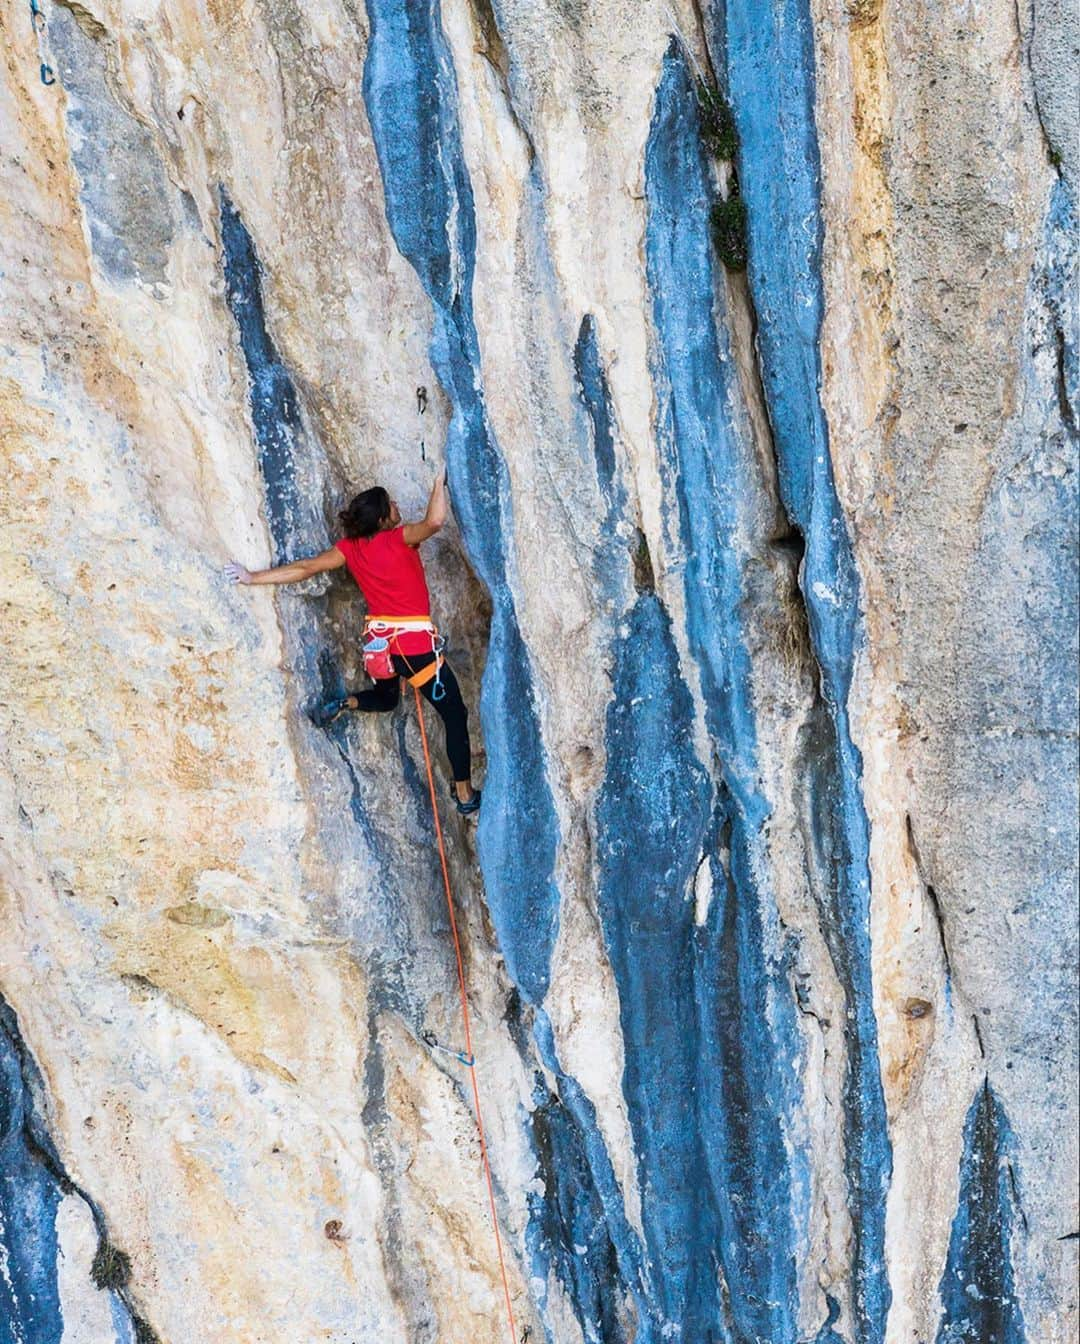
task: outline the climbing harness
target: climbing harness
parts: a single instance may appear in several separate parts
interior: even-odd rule
[[[518,1344],[512,1305],[497,1216],[492,1177],[483,1125],[475,1056],[473,1050],[464,970],[442,830],[438,811],[436,792],[419,688],[414,684],[414,693],[437,842],[455,954],[464,1033],[465,1051],[461,1054],[449,1051],[468,1067],[474,1102],[475,1116],[483,1169],[487,1186],[491,1216],[505,1301],[511,1344]]]
[[[432,663],[405,678],[416,690],[433,680],[432,695],[433,703],[442,700],[446,692],[441,678],[444,641],[428,616],[387,617],[370,615],[366,618],[363,637],[363,659],[365,671],[375,680],[392,678],[395,674],[391,655],[394,651],[408,663],[407,657],[396,647],[400,633],[423,632],[431,636],[431,651],[434,656]]]

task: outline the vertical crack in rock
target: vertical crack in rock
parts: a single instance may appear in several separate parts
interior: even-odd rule
[[[935,1344],[1025,1344],[1024,1322],[1014,1282],[1011,1243],[1020,1212],[1010,1161],[1011,1136],[1008,1122],[988,1080],[984,1080],[969,1109],[964,1129],[957,1210],[953,1221],[945,1269],[938,1289],[943,1309]]]
[[[1075,241],[1078,223],[1076,204],[1068,185],[1059,179],[1052,192],[1044,230],[1046,251],[1045,274],[1042,283],[1047,314],[1052,327],[1055,345],[1056,391],[1059,414],[1064,432],[1075,441],[1080,433],[1080,362],[1077,347],[1077,324],[1075,298]]]
[[[109,1242],[102,1210],[68,1177],[39,1111],[39,1099],[45,1087],[21,1036],[15,1013],[0,996],[0,1339],[15,1344],[60,1344],[67,1336],[60,1281],[62,1263],[71,1253],[61,1244],[57,1217],[64,1198],[73,1197],[86,1206],[99,1241],[82,1293],[106,1292],[112,1344],[157,1344],[157,1334],[132,1306],[126,1289],[130,1274],[130,1259]]]
[[[528,131],[520,117],[514,99],[511,84],[511,58],[498,26],[493,0],[468,0],[475,16],[481,40],[476,48],[489,63],[496,77],[505,108],[516,129],[528,151],[530,163],[536,160],[536,148]]]
[[[947,938],[944,914],[937,891],[928,878],[914,832],[914,827],[910,814],[905,817],[906,834],[909,848],[917,874],[922,885],[935,921],[944,965],[946,982],[946,993],[951,994],[953,982],[953,973]]]
[[[400,1200],[398,1147],[395,1142],[394,1121],[387,1107],[385,1067],[382,1047],[378,1037],[376,1001],[379,995],[372,995],[368,1016],[368,1048],[364,1063],[364,1103],[362,1116],[376,1165],[382,1176],[385,1198],[383,1218],[379,1236],[395,1298],[408,1317],[411,1344],[438,1344],[438,1317],[430,1305],[432,1288],[422,1256],[415,1255],[410,1247]]]
[[[716,66],[724,68],[740,138],[739,182],[748,208],[749,276],[758,319],[758,351],[777,457],[780,490],[785,509],[805,539],[802,584],[824,700],[816,725],[808,725],[812,763],[804,784],[816,793],[811,806],[830,844],[820,852],[815,888],[825,919],[824,933],[846,996],[845,1158],[854,1232],[854,1304],[858,1340],[881,1339],[891,1298],[885,1262],[885,1207],[892,1162],[880,1068],[872,992],[869,917],[869,834],[861,790],[861,762],[850,733],[847,706],[856,642],[861,630],[857,574],[833,479],[827,428],[819,397],[820,363],[818,344],[822,310],[820,177],[814,117],[815,77],[811,19],[808,5],[774,0],[764,7],[737,0],[718,0],[712,7],[725,43]]]
[[[442,30],[438,0],[367,0],[370,33],[363,80],[364,97],[382,175],[388,222],[397,247],[415,270],[435,310],[430,359],[453,409],[445,448],[454,507],[470,559],[492,598],[492,617],[488,661],[482,687],[481,713],[488,759],[484,806],[478,826],[478,850],[488,905],[509,974],[530,1002],[539,1005],[546,993],[558,920],[558,890],[553,874],[558,841],[557,821],[548,781],[528,653],[521,633],[507,570],[507,550],[513,527],[506,469],[485,411],[479,347],[471,300],[477,235],[474,207],[457,121],[457,93],[452,59]]]
[[[574,351],[574,367],[580,394],[590,422],[595,463],[602,494],[611,510],[625,500],[625,493],[616,479],[615,436],[614,415],[607,378],[599,351],[595,318],[587,313],[582,319]]]

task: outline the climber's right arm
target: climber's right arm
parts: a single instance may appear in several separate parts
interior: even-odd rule
[[[288,584],[303,581],[318,573],[345,565],[345,556],[334,546],[316,556],[260,571],[249,571],[237,562],[231,562],[225,569],[226,576],[241,585]]]

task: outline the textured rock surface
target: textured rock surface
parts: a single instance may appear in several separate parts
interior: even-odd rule
[[[0,1342],[453,1343],[508,1338],[467,1077],[431,1040],[460,1049],[460,1010],[414,713],[314,728],[312,705],[357,679],[358,600],[339,574],[275,593],[227,588],[225,559],[267,563],[324,548],[349,489],[382,480],[408,511],[421,507],[434,461],[447,461],[456,522],[427,547],[428,576],[483,751],[486,802],[475,830],[447,817],[500,1224],[519,1331],[562,1344],[730,1341],[1063,1344],[1075,1336],[1076,441],[1076,13],[1068,4],[889,6],[870,0],[651,4],[619,0],[253,0],[245,4],[43,3],[4,10],[0,420],[3,429],[0,843]],[[737,189],[747,208],[748,271],[726,273],[710,240],[710,205]],[[727,92],[740,142],[734,166],[706,152],[695,89],[701,75]]]

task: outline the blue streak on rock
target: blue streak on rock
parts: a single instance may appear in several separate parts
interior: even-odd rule
[[[1011,1134],[1007,1120],[988,1081],[984,1081],[970,1106],[964,1129],[958,1207],[954,1217],[945,1269],[939,1288],[943,1308],[936,1344],[1025,1344],[1024,1323],[1014,1281],[1010,1244],[1016,1229],[1018,1209],[1012,1182],[1010,1162]]]
[[[61,1344],[63,1327],[57,1278],[58,1246],[56,1228],[57,1211],[64,1192],[43,1156],[48,1139],[39,1131],[29,1091],[23,1076],[24,1051],[13,1031],[13,1016],[6,1010],[0,1013],[0,1234],[6,1270],[0,1277],[0,1343]]]
[[[291,376],[280,359],[267,328],[262,292],[261,269],[249,232],[223,189],[220,195],[224,273],[228,306],[236,322],[249,377],[249,402],[266,499],[267,516],[274,545],[275,563],[284,563],[299,547],[308,553],[321,542],[327,542],[325,521],[310,492],[303,488],[304,466],[303,432],[299,403]]]
[[[820,362],[818,343],[823,307],[819,157],[814,120],[815,77],[812,18],[807,0],[769,0],[762,4],[726,0],[726,62],[728,89],[740,137],[739,182],[748,210],[749,275],[758,319],[759,357],[773,431],[781,492],[786,509],[806,539],[804,585],[811,628],[828,700],[839,707],[846,702],[859,623],[859,587],[849,539],[835,490],[826,422],[819,398]]]
[[[710,1212],[695,1215],[710,1225],[716,1241],[695,1247],[701,1284],[716,1276],[712,1256],[721,1262],[727,1287],[722,1303],[702,1288],[694,1308],[696,1329],[726,1329],[734,1338],[795,1337],[798,1312],[796,1249],[805,1231],[808,1178],[802,1158],[788,1161],[783,1128],[801,1102],[793,1062],[801,1050],[795,1010],[783,967],[767,953],[764,922],[773,904],[753,875],[764,868],[762,830],[770,809],[761,792],[746,640],[743,559],[735,545],[740,493],[754,490],[752,452],[729,411],[739,394],[731,351],[714,318],[716,280],[707,224],[711,187],[702,149],[693,79],[674,43],[665,60],[646,150],[646,258],[655,333],[652,368],[657,400],[657,436],[666,482],[678,503],[678,543],[687,557],[684,578],[688,640],[701,677],[705,717],[723,775],[716,814],[707,818],[695,799],[695,839],[682,842],[693,863],[703,849],[710,857],[715,898],[704,927],[695,930],[685,885],[692,874],[679,873],[681,909],[670,909],[672,941],[692,968],[681,1029],[695,1065],[696,1128],[711,1186]],[[651,661],[653,679],[674,707],[685,693],[669,637],[634,630],[628,643]],[[659,744],[647,740],[619,743],[609,730],[609,761],[648,760]],[[684,726],[667,725],[675,739],[688,739],[691,729],[688,709]],[[616,693],[624,702],[631,693],[617,670]],[[730,847],[730,869],[724,869],[715,851]],[[660,1191],[656,1169],[641,1178]]]
[[[618,986],[625,1057],[624,1089],[637,1150],[643,1202],[642,1217],[651,1269],[650,1300],[641,1328],[644,1340],[671,1338],[700,1339],[719,1324],[716,1263],[721,1222],[711,1188],[701,1177],[706,1160],[695,1092],[699,1079],[692,947],[694,906],[687,899],[709,820],[709,781],[693,751],[693,707],[682,679],[667,616],[655,595],[642,594],[627,617],[628,635],[615,647],[615,695],[606,720],[607,773],[597,804],[598,902],[611,966]]]
[[[546,992],[558,919],[558,891],[553,875],[558,839],[557,822],[548,782],[528,654],[521,634],[505,563],[512,526],[507,472],[485,412],[479,347],[472,307],[476,238],[474,205],[457,122],[457,88],[437,0],[367,0],[370,31],[363,81],[364,96],[381,170],[389,225],[397,246],[416,271],[435,311],[429,357],[452,406],[446,452],[453,503],[469,556],[492,598],[493,616],[480,706],[489,764],[478,834],[478,851],[490,912],[510,975],[530,1002],[540,1004]]]
[[[678,539],[686,556],[684,579],[688,637],[701,673],[707,724],[719,750],[726,781],[751,825],[763,823],[769,809],[757,789],[756,738],[750,694],[750,665],[742,635],[742,575],[740,557],[734,545],[739,491],[754,488],[740,470],[744,449],[729,409],[738,392],[731,353],[714,320],[715,284],[708,225],[711,191],[703,153],[693,79],[677,46],[673,43],[665,59],[646,150],[645,185],[647,206],[646,263],[656,337],[651,367],[657,400],[657,440],[666,482],[678,502]]]
[[[57,1212],[62,1198],[74,1195],[86,1204],[100,1238],[105,1237],[105,1220],[100,1210],[67,1175],[37,1105],[44,1086],[40,1075],[22,1040],[16,1015],[0,996],[0,1252],[5,1270],[0,1276],[0,1344],[62,1344],[64,1329],[58,1282]],[[117,1291],[107,1290],[116,1344],[139,1340],[153,1344],[157,1337]]]
[[[698,1021],[698,1123],[721,1226],[720,1256],[727,1286],[726,1314],[734,1339],[794,1339],[798,1332],[798,1249],[805,1227],[796,1224],[797,1211],[805,1219],[807,1199],[801,1187],[797,1210],[793,1185],[809,1181],[805,1171],[792,1172],[786,1150],[782,1119],[792,1114],[799,1100],[795,1077],[780,1064],[782,1050],[792,1059],[798,1049],[798,1035],[784,965],[772,962],[765,952],[758,893],[753,874],[754,837],[749,836],[733,799],[722,794],[712,834],[706,840],[713,894],[706,919],[694,935],[693,950]]]
[[[592,1177],[587,1151],[577,1122],[558,1096],[545,1086],[541,1075],[537,1075],[531,1123],[532,1140],[538,1157],[538,1173],[545,1193],[530,1192],[527,1197],[530,1217],[526,1238],[531,1260],[545,1279],[547,1266],[552,1265],[566,1289],[587,1344],[606,1344],[619,1338],[618,1309],[619,1267],[600,1196]]]
[[[836,1332],[833,1327],[839,1320],[841,1313],[839,1305],[835,1298],[826,1293],[827,1313],[827,1318],[815,1338],[814,1344],[844,1344],[843,1337]]]
[[[609,506],[614,503],[616,495],[616,474],[614,416],[607,379],[598,348],[595,318],[587,313],[582,319],[574,351],[574,367],[582,400],[587,412],[592,429],[592,440],[598,475],[603,495]]]
[[[618,1282],[610,1285],[610,1300],[628,1295],[633,1299],[641,1325],[638,1336],[641,1344],[649,1344],[651,1311],[648,1284],[648,1272],[644,1262],[641,1243],[626,1215],[624,1198],[598,1125],[594,1106],[578,1082],[561,1067],[549,1018],[541,1009],[536,1013],[533,1035],[541,1061],[554,1077],[564,1115],[575,1124],[579,1138],[572,1145],[583,1153],[588,1171],[587,1179],[577,1167],[572,1174],[576,1186],[584,1179],[600,1204],[618,1272]],[[552,1227],[552,1213],[541,1221],[539,1208],[533,1208],[528,1241],[542,1278],[553,1260],[572,1300],[579,1301],[582,1297],[580,1286],[566,1272],[565,1250],[544,1244],[546,1234]],[[579,1201],[587,1192],[574,1191],[570,1197]],[[564,1173],[554,1167],[551,1174],[561,1181]],[[551,1196],[558,1200],[565,1198],[552,1190]]]
[[[622,607],[630,590],[626,550],[619,542],[618,526],[624,519],[626,508],[626,491],[618,474],[616,456],[616,422],[607,375],[600,353],[595,320],[590,313],[582,318],[574,351],[574,368],[579,398],[585,410],[600,490],[605,506],[593,568],[600,591],[609,611]]]
[[[851,739],[847,705],[855,650],[861,635],[858,582],[850,541],[835,489],[825,417],[820,400],[819,337],[822,313],[820,174],[814,118],[815,77],[812,20],[807,0],[769,0],[762,4],[721,0],[722,17],[713,28],[713,62],[723,70],[740,137],[739,180],[748,213],[749,277],[758,319],[757,341],[784,506],[806,542],[801,583],[832,733],[816,732],[820,752],[810,781],[826,793],[831,811],[832,860],[837,866],[822,905],[834,927],[824,930],[847,997],[846,1162],[855,1230],[854,1301],[858,1339],[881,1340],[891,1298],[884,1258],[885,1202],[891,1175],[891,1151],[881,1079],[872,995],[869,920],[869,834],[861,790],[861,758]]]

